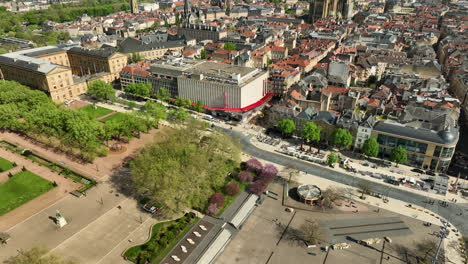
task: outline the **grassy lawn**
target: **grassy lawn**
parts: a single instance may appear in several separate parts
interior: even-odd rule
[[[103,116],[112,112],[113,112],[112,110],[105,108],[97,106],[95,110],[93,106],[94,105],[88,105],[84,107],[79,109],[79,111],[82,111],[87,113],[91,118],[95,119],[99,117]]]
[[[164,222],[156,224],[152,227],[151,239],[147,243],[130,248],[123,254],[126,259],[135,263],[146,263],[144,259],[150,259],[152,263],[159,263],[188,231],[195,223],[199,221],[199,217],[189,218],[186,216],[173,221]],[[184,223],[180,220],[188,218],[188,222]],[[180,230],[174,227],[183,227]],[[171,236],[167,234],[171,232]]]
[[[13,163],[5,159],[0,157],[0,172],[4,172],[14,167]]]
[[[31,172],[27,171],[22,171],[12,176],[6,183],[0,185],[0,216],[5,214],[10,211],[35,198],[47,192],[53,188],[53,184],[50,182]]]
[[[114,114],[109,116],[101,120],[101,121],[105,123],[111,121],[116,121],[118,122],[122,120],[124,116],[124,114],[122,113],[116,113]]]

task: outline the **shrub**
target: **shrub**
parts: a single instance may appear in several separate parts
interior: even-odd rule
[[[225,189],[226,194],[233,196],[239,193],[239,187],[238,183],[234,183],[236,182],[232,183],[231,183],[226,186]]]
[[[263,167],[261,163],[261,162],[256,159],[252,158],[253,159],[249,159],[245,164],[247,170],[258,174],[259,173],[262,171]]]
[[[9,179],[10,178],[14,176],[13,175],[10,171],[8,174]]]
[[[274,178],[275,178],[278,173],[278,172],[277,168],[273,165],[271,164],[267,164],[262,170],[262,171],[259,178],[266,183],[272,182]]]
[[[241,171],[238,175],[238,177],[239,181],[244,182],[251,182],[253,179],[252,173],[249,171]]]
[[[216,204],[210,204],[207,209],[208,214],[212,215],[216,215],[218,212],[218,208]]]
[[[218,193],[213,194],[210,199],[210,204],[214,204],[219,208],[221,208],[224,204],[224,199],[225,199],[222,193],[216,192]]]
[[[17,163],[15,162],[13,162],[12,165],[13,167],[17,167]]]
[[[253,193],[258,195],[262,193],[266,190],[266,183],[260,180],[257,180],[249,185],[248,188],[249,192]]]
[[[55,187],[59,186],[58,185],[55,180],[52,185]]]
[[[192,219],[196,218],[196,214],[193,212],[188,212],[190,213],[186,213],[186,216]]]
[[[26,171],[26,169],[24,165],[22,168],[22,171]]]
[[[167,231],[164,236],[165,237],[166,237],[169,242],[171,240],[174,239],[175,235],[172,231]]]
[[[165,247],[167,245],[168,241],[167,237],[165,236],[161,238],[158,243],[160,245],[163,247]]]

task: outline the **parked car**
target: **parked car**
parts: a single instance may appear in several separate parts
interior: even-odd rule
[[[393,165],[392,162],[385,160],[382,162],[383,167],[384,166],[389,167]]]
[[[424,170],[416,168],[415,168],[410,171],[418,173],[422,174],[425,174],[426,172]]]
[[[158,213],[157,212],[161,209],[151,204],[147,203],[148,204],[143,205],[143,209],[148,212],[152,214]]]
[[[426,173],[427,175],[436,176],[435,172],[431,171],[427,171]]]

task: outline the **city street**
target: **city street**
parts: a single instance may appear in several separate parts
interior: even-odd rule
[[[373,191],[385,194],[389,197],[422,207],[434,212],[442,216],[457,227],[463,235],[468,235],[468,227],[465,223],[464,213],[468,208],[460,204],[449,203],[448,207],[439,206],[437,201],[432,204],[426,204],[428,197],[401,189],[397,187],[393,187],[365,179],[355,180],[355,177],[345,173],[338,172],[327,167],[300,160],[260,149],[253,145],[250,141],[251,136],[247,136],[240,132],[234,130],[226,129],[227,133],[240,138],[240,141],[243,152],[258,158],[287,167],[289,167],[330,180],[355,187],[362,181],[365,181],[372,185]]]

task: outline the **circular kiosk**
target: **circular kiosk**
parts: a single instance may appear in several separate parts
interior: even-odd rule
[[[319,199],[321,196],[321,192],[320,188],[315,185],[309,184],[304,184],[306,185],[301,185],[297,188],[297,192],[302,201],[307,204],[311,204],[315,201]]]

